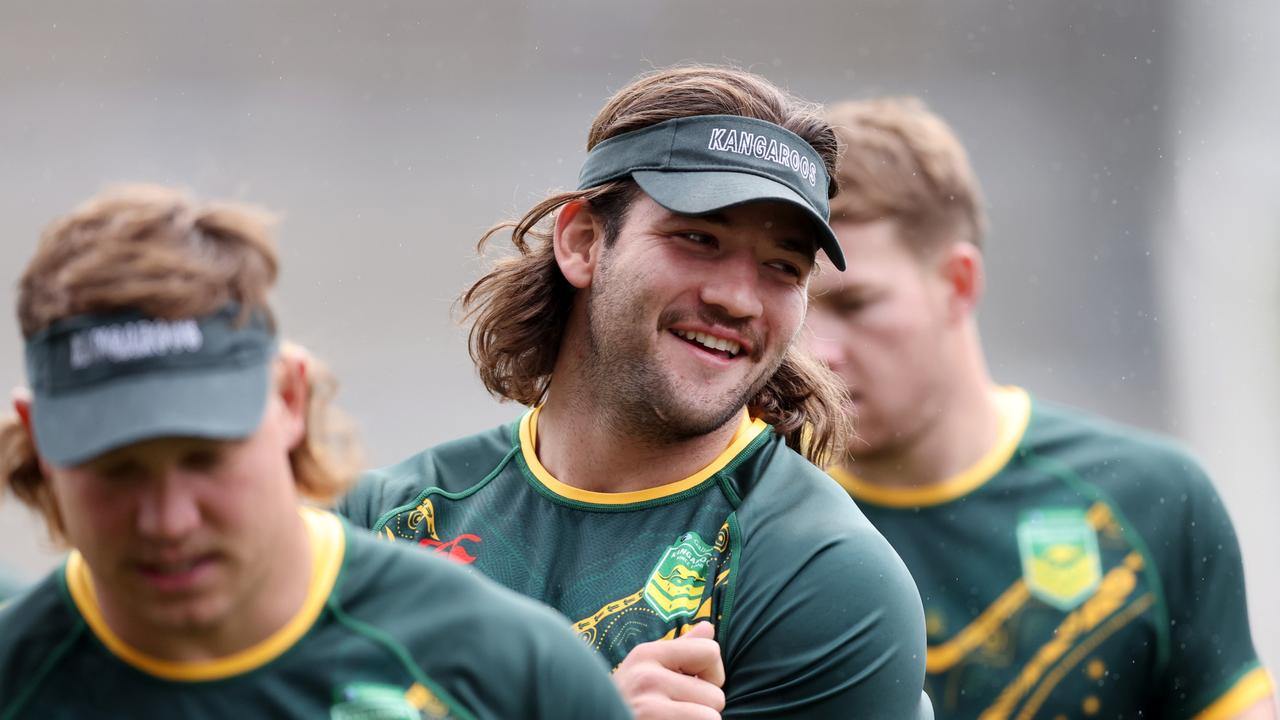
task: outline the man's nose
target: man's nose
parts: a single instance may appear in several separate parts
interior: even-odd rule
[[[721,308],[729,315],[737,319],[751,319],[761,316],[764,310],[759,290],[760,276],[759,266],[753,253],[735,253],[716,264],[715,275],[703,284],[700,295],[701,302]]]
[[[181,538],[199,525],[200,513],[198,503],[190,485],[177,470],[166,470],[162,476],[154,479],[143,493],[137,512],[137,526],[141,535],[159,540],[175,540]]]

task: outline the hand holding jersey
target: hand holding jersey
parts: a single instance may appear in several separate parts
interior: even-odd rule
[[[343,513],[381,535],[445,552],[572,618],[579,635],[619,668],[616,678],[638,712],[664,711],[683,701],[717,711],[719,673],[704,662],[715,642],[723,665],[723,717],[930,718],[922,692],[923,622],[918,596],[901,562],[840,490],[793,449],[804,445],[817,456],[843,433],[840,388],[819,365],[790,347],[805,315],[807,285],[820,249],[839,267],[843,262],[826,221],[837,145],[832,130],[815,111],[757,76],[735,70],[693,67],[656,72],[621,89],[595,118],[578,190],[549,197],[510,227],[517,254],[502,260],[462,298],[472,325],[471,354],[489,391],[533,408],[512,425],[439,446],[368,476],[344,502]],[[704,619],[715,624],[715,640],[681,635]]]
[[[614,672],[613,681],[638,720],[712,720],[719,717],[725,705],[723,687],[725,674],[719,646],[714,640],[714,629],[710,623],[702,622],[691,627],[683,636],[670,640],[658,640],[640,644],[633,648]]]
[[[324,373],[299,347],[280,352],[266,296],[275,278],[276,260],[263,217],[236,206],[197,206],[175,191],[133,187],[100,197],[50,228],[23,278],[19,301],[31,393],[14,397],[19,418],[0,425],[0,481],[44,514],[52,535],[72,548],[65,566],[0,610],[0,718],[108,716],[210,718],[245,714],[307,718],[629,717],[603,666],[548,610],[446,563],[350,533],[337,516],[301,505],[302,497],[324,502],[346,488],[356,466],[344,456],[354,445],[336,441]]]

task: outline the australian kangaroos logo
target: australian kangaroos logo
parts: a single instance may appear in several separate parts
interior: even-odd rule
[[[687,532],[666,549],[651,573],[643,591],[644,600],[664,621],[669,622],[680,617],[690,618],[694,616],[700,604],[706,582],[707,568],[714,550],[695,532]]]
[[[1017,536],[1024,578],[1030,591],[1043,601],[1064,611],[1069,611],[1078,605],[1097,588],[1102,578],[1100,558],[1096,532],[1088,522],[1083,510],[1074,508],[1045,508],[1027,512],[1020,520],[1017,530]]]

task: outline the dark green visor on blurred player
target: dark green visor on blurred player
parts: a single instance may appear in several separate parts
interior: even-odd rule
[[[843,255],[828,222],[830,180],[820,156],[803,138],[771,122],[731,115],[704,115],[670,120],[604,140],[591,150],[579,175],[579,191],[630,176],[656,203],[673,212],[686,215],[700,215],[751,202],[769,200],[789,203],[802,209],[813,219],[818,243],[838,270],[846,268]]]
[[[44,459],[58,466],[76,465],[129,444],[162,437],[238,439],[254,434],[262,419],[270,382],[270,362],[277,348],[273,324],[265,312],[242,312],[238,305],[231,305],[203,318],[164,320],[133,313],[77,316],[61,320],[31,338],[26,345],[27,376],[32,390],[32,424],[37,448]]]

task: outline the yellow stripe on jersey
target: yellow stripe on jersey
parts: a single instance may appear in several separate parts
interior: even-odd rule
[[[861,479],[843,467],[832,468],[827,471],[857,500],[882,506],[899,508],[937,505],[962,497],[983,485],[1007,465],[1025,434],[1031,414],[1031,400],[1025,390],[1015,387],[1000,387],[995,390],[1000,422],[997,442],[987,453],[968,469],[938,484],[925,487],[886,487],[873,484]]]
[[[1015,706],[1034,689],[1044,675],[1066,654],[1096,628],[1123,608],[1137,587],[1137,576],[1144,564],[1141,554],[1135,551],[1126,556],[1124,562],[1111,569],[1103,579],[1098,589],[1087,601],[1064,618],[1045,645],[1040,648],[1012,682],[1004,688],[994,703],[979,716],[979,720],[1003,720],[1011,715]]]
[[[1018,720],[1029,720],[1033,718],[1045,701],[1066,675],[1080,663],[1086,655],[1096,649],[1100,644],[1137,618],[1155,603],[1154,595],[1147,593],[1134,601],[1123,610],[1112,617],[1100,628],[1072,650],[1070,654],[1056,667],[1046,675],[1042,683],[1031,695],[1018,716]]]
[[[311,574],[308,590],[301,607],[287,623],[267,638],[248,648],[226,657],[206,661],[178,662],[153,657],[127,644],[108,626],[102,613],[88,567],[79,552],[73,550],[66,563],[66,582],[75,605],[99,640],[117,657],[140,670],[163,679],[189,682],[217,680],[249,672],[274,660],[298,642],[315,623],[332,591],[341,567],[345,550],[345,537],[340,521],[332,513],[310,508],[299,508],[306,526],[311,547]]]
[[[1030,598],[1030,592],[1023,578],[1015,581],[972,622],[946,642],[927,648],[926,672],[934,675],[944,673],[953,668],[970,653],[984,643],[994,632],[1023,607]],[[1086,521],[1096,530],[1100,530],[1114,522],[1110,509],[1105,503],[1098,501],[1086,513]]]
[[[554,477],[541,463],[537,456],[537,421],[541,406],[529,411],[521,420],[519,432],[522,455],[527,465],[539,482],[550,491],[564,498],[587,503],[609,505],[621,505],[649,501],[671,496],[697,486],[724,468],[769,426],[761,419],[752,419],[744,408],[737,429],[727,448],[709,464],[689,477],[674,482],[643,490],[615,493],[588,491],[565,484]]]
[[[926,663],[926,671],[930,674],[939,674],[950,670],[972,651],[978,647],[1012,616],[1023,607],[1030,597],[1030,593],[1023,579],[1018,579],[976,619],[950,640],[940,645],[927,648]]]
[[[1275,683],[1265,668],[1259,667],[1240,677],[1233,687],[1208,707],[1195,716],[1194,720],[1227,720],[1235,717],[1267,698],[1275,695]]]

